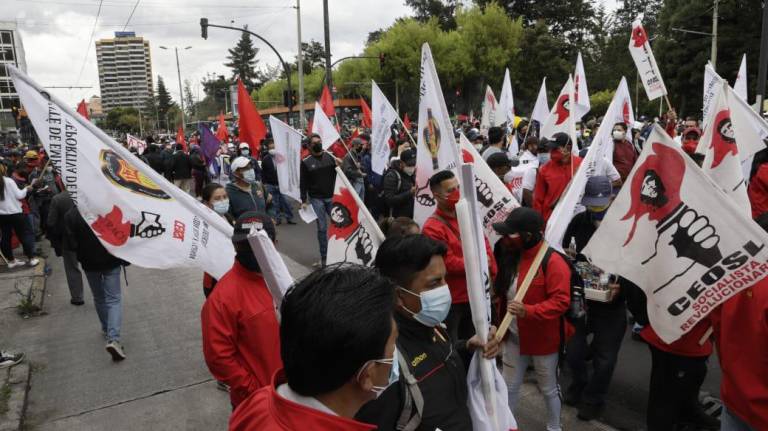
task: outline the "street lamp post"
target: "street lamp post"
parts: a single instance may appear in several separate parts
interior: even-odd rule
[[[180,104],[181,108],[182,129],[185,134],[186,132],[184,105],[184,98],[181,79],[179,59],[178,52],[178,47],[174,47],[177,67],[177,72],[179,83]],[[167,50],[170,49],[164,46],[160,46],[161,49]],[[192,48],[191,46],[184,47],[184,50],[188,50]]]

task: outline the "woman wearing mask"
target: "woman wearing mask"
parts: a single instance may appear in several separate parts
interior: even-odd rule
[[[233,220],[229,213],[229,198],[223,186],[216,183],[210,183],[203,188],[202,193],[202,203],[224,218],[232,225]],[[208,273],[204,273],[203,284],[203,291],[206,298],[210,295],[218,281]]]
[[[30,231],[30,226],[22,211],[20,200],[25,198],[28,192],[33,186],[34,182],[20,190],[15,181],[6,176],[6,169],[5,165],[0,164],[0,231],[2,235],[0,239],[0,249],[9,269],[26,264],[24,262],[18,261],[14,258],[11,243],[12,232],[15,232],[17,237],[22,243],[24,254],[28,259],[28,266],[36,266],[40,261],[34,257],[34,240]]]

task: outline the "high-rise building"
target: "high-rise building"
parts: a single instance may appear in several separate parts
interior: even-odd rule
[[[26,68],[25,56],[21,38],[16,23],[7,21],[0,21],[0,129],[14,127],[18,127],[14,118],[14,112],[19,108],[20,104],[19,98],[14,87],[8,71],[5,65],[7,64],[12,65],[25,72]]]
[[[137,37],[134,32],[115,32],[115,37],[111,39],[104,39],[96,41],[96,50],[102,103],[103,109],[107,112],[116,107],[127,107],[144,108],[147,98],[153,93],[153,86],[151,60],[149,42],[141,37]]]
[[[94,94],[87,103],[87,107],[88,111],[90,117],[94,118],[98,118],[103,116],[103,112],[102,101],[100,97]]]

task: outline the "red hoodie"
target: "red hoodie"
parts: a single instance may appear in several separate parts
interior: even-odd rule
[[[752,217],[756,218],[765,212],[768,212],[768,163],[760,165],[760,166],[755,174],[749,182],[748,195],[752,210]]]
[[[276,390],[279,385],[287,382],[281,369],[274,377],[272,384],[259,390],[246,400],[235,410],[230,418],[229,425],[229,431],[248,431],[252,430],[267,431],[365,431],[374,430],[378,427],[339,416],[335,416],[291,401],[280,396]]]
[[[216,379],[229,385],[232,405],[236,406],[242,401],[258,389],[268,385],[273,374],[281,367],[279,327],[271,295],[261,275],[247,270],[236,261],[232,268],[218,282],[215,289],[207,299],[201,312],[203,348],[206,363],[211,373]]]
[[[447,246],[448,250],[444,260],[447,272],[446,279],[452,298],[452,303],[469,303],[466,280],[466,274],[460,237],[458,222],[456,218],[443,212],[438,208],[424,223],[422,230],[423,234],[435,240],[442,242]],[[497,271],[497,265],[491,248],[487,238],[485,238],[485,246],[491,273],[491,281],[495,278]],[[446,222],[441,221],[439,217]]]
[[[719,309],[712,313],[719,359],[722,371],[721,388],[721,397],[728,410],[757,430],[768,430],[768,277],[757,284],[741,292],[724,303]]]
[[[556,204],[578,169],[582,161],[581,157],[572,156],[572,162],[568,164],[563,164],[552,161],[548,162],[539,168],[537,175],[534,196],[533,208],[543,216],[545,226]]]

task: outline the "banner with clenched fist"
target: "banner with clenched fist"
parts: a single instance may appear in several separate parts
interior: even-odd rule
[[[111,254],[138,266],[161,269],[179,267],[187,267],[206,272],[219,279],[233,264],[234,250],[231,240],[232,228],[224,219],[175,186],[94,125],[57,99],[17,69],[9,66],[12,79],[32,123],[43,144],[53,166],[57,171],[81,214],[104,246]]]
[[[669,137],[663,129],[656,125],[626,183],[583,252],[596,266],[629,279],[645,291],[648,300],[647,307],[650,323],[663,341],[670,343],[688,331],[719,305],[743,289],[752,286],[768,274],[768,235],[735,204]]]

